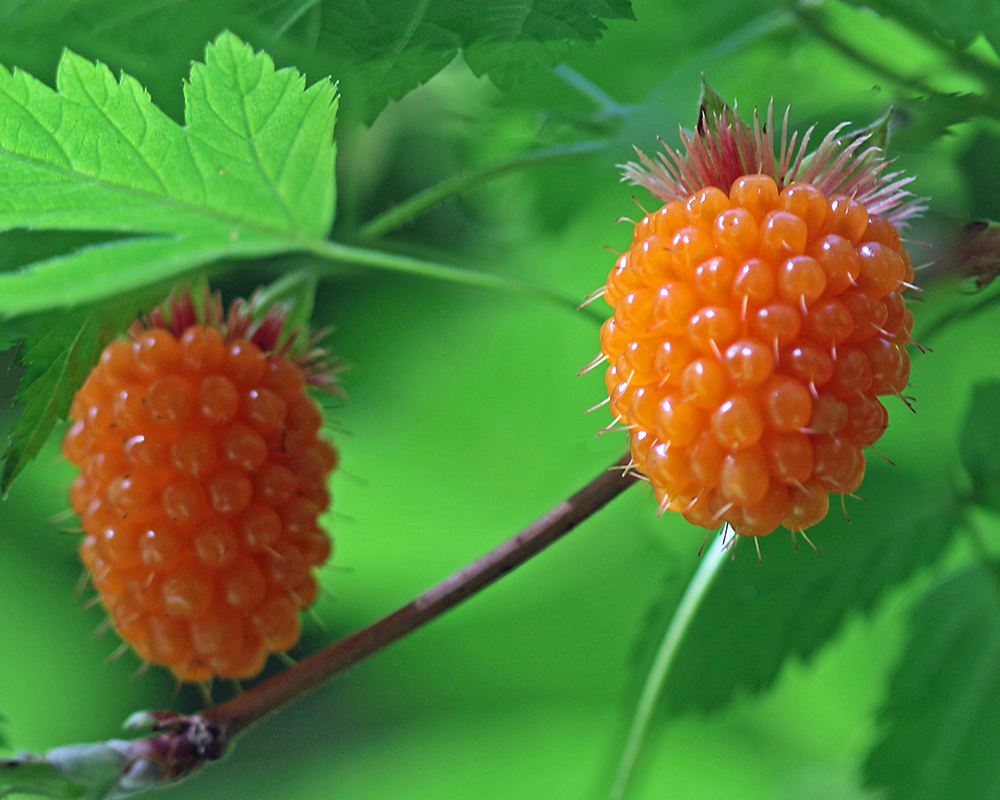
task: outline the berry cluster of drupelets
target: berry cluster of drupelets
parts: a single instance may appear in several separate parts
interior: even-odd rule
[[[647,475],[663,508],[682,512],[689,521],[709,528],[728,521],[739,534],[764,535],[780,525],[799,532],[826,516],[829,493],[851,494],[859,487],[865,468],[864,448],[876,442],[887,426],[887,413],[878,396],[901,393],[908,381],[909,361],[903,347],[909,340],[912,319],[901,293],[914,274],[895,227],[846,196],[826,197],[810,184],[793,184],[780,191],[768,175],[739,177],[728,194],[715,187],[699,190],[686,202],[672,201],[636,224],[631,248],[620,257],[609,277],[603,297],[615,310],[601,331],[602,352],[609,363],[605,376],[613,416],[627,423],[635,468]]]
[[[912,316],[902,297],[915,275],[896,226],[923,208],[903,187],[913,179],[884,171],[888,163],[868,130],[838,140],[839,128],[827,135],[812,155],[805,152],[810,130],[795,149],[796,135],[787,138],[787,114],[776,159],[772,108],[763,124],[755,113],[752,128],[707,87],[696,132],[681,135],[685,152],[667,149],[656,162],[639,153],[642,164],[625,164],[625,178],[646,187],[666,204],[636,222],[630,247],[620,256],[599,293],[615,310],[601,329],[601,354],[593,365],[606,362],[605,381],[613,420],[627,425],[633,468],[649,479],[662,511],[675,510],[697,525],[712,528],[728,523],[740,535],[762,536],[782,525],[797,533],[826,517],[830,494],[850,495],[858,489],[865,471],[865,450],[886,430],[888,416],[879,396],[901,395],[908,382]]]
[[[215,676],[241,678],[259,674],[269,654],[286,651],[301,635],[300,611],[314,602],[319,588],[311,570],[329,558],[332,541],[316,520],[331,501],[325,483],[337,460],[333,447],[320,436],[322,412],[304,390],[308,372],[285,353],[273,350],[280,327],[273,318],[254,328],[245,309],[238,306],[223,325],[220,305],[209,324],[196,324],[189,295],[174,304],[173,324],[163,319],[133,328],[130,339],[111,342],[73,401],[63,453],[81,471],[71,486],[71,502],[85,533],[79,552],[115,628],[145,661],[168,666],[181,681],[205,681]]]

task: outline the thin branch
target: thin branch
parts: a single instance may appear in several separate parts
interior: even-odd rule
[[[559,63],[553,69],[553,73],[559,77],[595,105],[598,110],[598,116],[604,118],[625,117],[630,110],[630,106],[620,103],[593,82],[565,63]]]
[[[125,721],[126,729],[151,731],[151,735],[125,741],[115,740],[53,748],[44,757],[27,753],[0,761],[0,798],[12,791],[51,797],[123,798],[179,781],[207,762],[220,758],[236,735],[271,712],[295,700],[426,623],[498,580],[568,532],[638,480],[629,470],[631,455],[627,454],[583,488],[504,543],[383,619],[333,644],[242,695],[193,715],[179,715],[169,711],[140,711]]]
[[[378,238],[412,220],[444,200],[496,177],[530,166],[585,156],[609,148],[610,142],[606,140],[593,140],[544,148],[476,170],[467,171],[451,177],[414,195],[389,209],[368,222],[357,232],[363,238]]]
[[[375,623],[331,645],[245,693],[203,712],[200,716],[207,725],[218,730],[222,741],[228,740],[272,711],[310,691],[475,594],[529,559],[601,508],[636,481],[633,475],[624,471],[630,457],[626,455],[579,491],[513,537],[404,606]]]
[[[652,716],[684,636],[700,605],[719,572],[728,550],[734,543],[726,537],[736,535],[727,524],[716,537],[691,580],[666,630],[641,693],[620,760],[616,776],[609,795],[609,800],[622,800],[625,796],[640,752],[648,731]]]

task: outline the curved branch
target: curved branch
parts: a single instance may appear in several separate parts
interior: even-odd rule
[[[223,741],[230,739],[251,724],[276,709],[306,693],[445,612],[505,575],[555,541],[636,482],[637,478],[626,471],[631,456],[626,455],[576,493],[510,539],[381,620],[329,646],[243,694],[203,712],[200,716],[206,724],[217,730]]]
[[[118,740],[53,748],[44,757],[27,753],[0,761],[0,799],[13,791],[49,797],[124,798],[181,780],[207,762],[220,758],[234,737],[265,715],[294,700],[433,619],[510,572],[562,536],[636,482],[637,477],[628,471],[631,458],[628,453],[587,485],[507,541],[379,621],[335,643],[237,697],[193,715],[179,715],[169,711],[138,711],[125,722],[126,729],[151,731],[151,735],[126,741]]]

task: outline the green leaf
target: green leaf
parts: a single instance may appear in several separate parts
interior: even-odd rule
[[[66,51],[59,65],[55,92],[22,71],[0,72],[0,229],[120,230],[122,238],[32,264],[20,272],[0,275],[0,314],[12,315],[83,303],[169,278],[220,258],[242,258],[304,248],[302,243],[322,239],[333,219],[336,91],[327,79],[306,88],[304,78],[293,69],[275,70],[271,57],[254,51],[231,33],[223,33],[206,49],[205,64],[194,64],[185,91],[185,127],[179,126],[154,106],[145,90],[127,74],[116,81],[107,68]]]
[[[911,621],[911,638],[893,676],[879,717],[884,729],[881,738],[864,763],[865,782],[871,787],[884,789],[887,800],[937,800],[941,798],[984,800],[1000,796],[1000,728],[996,721],[1000,704],[1000,591],[997,574],[979,566],[959,573],[924,596],[914,610]]]
[[[39,758],[21,756],[11,759],[0,759],[0,799],[11,794],[47,797],[56,800],[76,800],[84,796],[74,781],[61,774],[55,766]]]
[[[329,0],[315,5],[299,0],[285,5],[296,24],[290,27],[289,36],[302,42],[313,40],[317,55],[345,81],[345,95],[365,98],[361,118],[370,123],[390,100],[400,98],[429,79],[461,53],[476,74],[487,76],[504,89],[536,67],[555,63],[565,53],[568,42],[595,42],[606,28],[601,19],[634,19],[629,0],[482,0],[473,4],[463,0],[385,0],[375,6],[365,0]]]
[[[13,481],[47,441],[55,424],[66,417],[74,395],[96,362],[102,348],[136,317],[136,301],[84,311],[58,314],[36,320],[17,360],[26,368],[14,402],[24,405],[13,426],[0,473],[0,495],[6,495]]]
[[[761,540],[762,565],[751,543],[742,540],[733,560],[724,567],[690,626],[667,681],[664,704],[672,711],[712,710],[726,703],[740,689],[758,692],[770,686],[788,657],[808,658],[837,632],[848,613],[869,610],[889,588],[938,558],[950,538],[958,517],[955,497],[950,494],[946,480],[926,486],[897,468],[871,463],[860,493],[869,501],[863,505],[849,500],[852,520],[849,525],[838,507],[836,496],[828,518],[807,532],[823,555],[819,555],[800,539],[797,550],[780,532]],[[650,631],[650,639],[660,632]]]
[[[312,53],[313,64],[342,78],[345,100],[358,108],[350,115],[370,124],[391,100],[398,100],[442,70],[460,54],[477,75],[486,75],[501,88],[507,88],[541,65],[555,64],[567,51],[570,42],[595,42],[606,29],[602,19],[634,19],[629,0],[484,0],[472,4],[464,0],[384,0],[375,6],[365,0],[328,0],[317,4],[297,0],[283,4],[283,12],[275,16],[266,11],[257,13],[257,21],[285,37],[285,43],[275,38],[266,43],[273,52]]]
[[[982,116],[990,117],[996,115],[996,109],[990,97],[969,93],[937,93],[906,99],[901,104],[901,124],[897,126],[893,119],[893,149],[910,150],[921,150],[941,137],[954,126],[966,123],[971,119]]]
[[[979,35],[985,35],[995,49],[1000,41],[1000,7],[990,0],[848,0],[851,4],[871,9],[888,18],[897,20],[902,24],[928,36],[937,36],[953,42],[960,48],[967,48]]]
[[[974,388],[969,410],[966,416],[960,440],[960,450],[964,466],[973,481],[973,497],[976,502],[995,510],[1000,510],[1000,381],[994,380],[979,384]]]
[[[146,0],[68,3],[64,0],[34,0],[30,3],[0,4],[0,49],[25,51],[20,57],[40,67],[48,60],[35,50],[67,45],[125,67],[163,95],[173,88],[162,76],[178,74],[201,51],[204,41],[223,28],[235,30],[279,59],[316,75],[331,74],[341,79],[349,119],[371,123],[390,100],[400,98],[438,73],[461,53],[477,74],[485,74],[503,88],[541,65],[553,64],[567,51],[569,43],[598,41],[605,28],[604,19],[635,19],[629,0],[381,0],[377,4],[361,0],[191,0],[175,4]]]
[[[730,106],[711,86],[703,72],[700,102],[700,111],[710,131],[714,132],[716,118],[733,117],[733,110]]]

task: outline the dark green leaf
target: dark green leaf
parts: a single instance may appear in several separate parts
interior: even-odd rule
[[[884,728],[881,740],[870,753],[864,769],[867,785],[885,790],[887,800],[939,800],[943,798],[990,800],[1000,795],[1000,727],[997,723],[1000,695],[1000,595],[997,574],[979,566],[957,574],[923,597],[914,611],[911,622],[911,638],[892,679],[880,717]]]
[[[883,115],[868,125],[860,129],[852,131],[841,137],[840,141],[846,146],[850,143],[860,139],[864,140],[863,150],[873,145],[883,151],[888,148],[889,134],[889,125],[892,114],[891,109],[886,111]]]
[[[807,532],[822,554],[819,555],[800,539],[797,550],[782,533],[775,533],[761,541],[763,564],[759,563],[751,541],[740,541],[734,560],[724,568],[689,628],[666,686],[667,706],[672,710],[710,710],[725,704],[738,690],[761,691],[772,683],[788,656],[809,657],[836,633],[850,611],[869,611],[888,589],[908,577],[914,570],[935,561],[950,538],[957,519],[956,503],[945,482],[925,487],[899,469],[878,463],[871,464],[860,492],[869,501],[863,505],[849,500],[852,522],[848,525],[835,500],[827,519]]]
[[[285,62],[319,77],[332,74],[341,84],[351,116],[370,123],[390,100],[400,98],[435,75],[461,53],[478,73],[487,75],[503,86],[541,64],[551,64],[564,53],[567,42],[596,42],[605,28],[604,19],[634,19],[629,0],[383,0],[375,4],[364,0],[280,0],[263,4],[254,0],[188,0],[171,4],[150,0],[67,3],[62,0],[38,0],[22,9],[20,2],[0,11],[0,45],[21,49],[26,41],[50,53],[50,61],[64,45],[127,69],[158,95],[172,88],[164,83],[163,73],[178,75],[220,29],[230,28]],[[23,56],[40,67],[39,56],[29,51]]]
[[[15,400],[23,406],[13,426],[0,473],[0,494],[5,495],[13,481],[47,441],[55,425],[67,415],[73,396],[91,370],[104,346],[129,325],[136,315],[136,304],[132,302],[98,309],[84,310],[38,318],[23,346],[18,361],[25,369]]]
[[[633,19],[629,0],[486,0],[472,4],[463,0],[388,0],[375,6],[363,0],[327,0],[316,9],[317,25],[311,28],[308,11],[288,33],[294,38],[316,37],[316,52],[343,82],[344,95],[364,98],[363,120],[372,121],[390,99],[397,99],[431,78],[461,52],[476,73],[489,75],[501,88],[509,85],[534,67],[558,61],[569,41],[595,42],[606,28],[601,19]]]
[[[710,130],[714,130],[714,122],[717,117],[721,118],[724,114],[732,118],[733,110],[729,105],[709,84],[704,74],[702,74],[702,83],[700,103],[701,113],[705,116]]]
[[[892,136],[894,149],[917,150],[924,148],[942,136],[954,126],[978,117],[996,115],[991,99],[976,94],[962,93],[939,93],[908,99],[897,110],[897,116],[892,121]]]
[[[963,462],[973,482],[974,501],[994,509],[1000,509],[1000,381],[994,380],[977,385],[973,392],[970,406],[961,435],[960,449]]]

